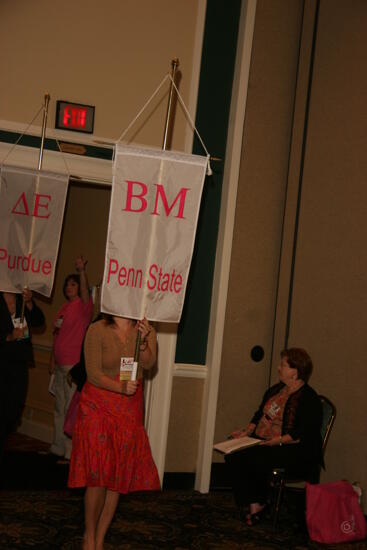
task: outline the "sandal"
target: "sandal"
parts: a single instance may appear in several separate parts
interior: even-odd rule
[[[254,513],[246,515],[246,524],[249,526],[254,526],[261,522],[264,518],[266,515],[267,511],[267,507],[265,504],[262,509]]]

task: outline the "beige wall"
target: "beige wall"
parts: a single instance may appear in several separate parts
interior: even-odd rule
[[[365,278],[367,263],[365,248],[367,190],[366,186],[367,168],[365,145],[367,140],[366,109],[367,77],[363,70],[366,42],[367,6],[365,2],[338,2],[321,1],[304,170],[290,328],[290,344],[300,343],[309,349],[314,359],[315,369],[312,381],[316,388],[333,400],[337,408],[337,418],[327,450],[325,480],[343,478],[361,482],[365,492],[367,487],[367,406],[365,398],[367,357],[365,330],[367,323],[367,306]]]
[[[149,98],[170,68],[172,58],[179,57],[182,74],[180,89],[186,102],[190,89],[198,0],[138,0],[107,0],[103,2],[96,0],[65,0],[60,4],[43,0],[3,0],[0,4],[0,63],[2,70],[0,85],[0,119],[28,124],[42,103],[45,91],[50,92],[49,128],[54,124],[56,99],[62,99],[96,106],[94,136],[117,139]],[[128,135],[136,142],[160,146],[162,141],[167,102],[167,85]],[[182,110],[178,109],[172,148],[183,149],[186,126]]]
[[[165,472],[195,472],[196,468],[200,418],[203,389],[203,380],[199,379],[181,378],[175,378],[173,381],[172,394],[172,405],[169,425]]]
[[[272,348],[272,338],[277,287],[277,277],[292,125],[293,101],[296,83],[298,56],[298,45],[302,18],[301,2],[281,1],[259,2],[256,15],[253,47],[236,209],[230,274],[218,401],[215,439],[220,440],[237,427],[244,426],[252,415],[269,380]],[[255,363],[249,354],[255,344],[264,347],[265,357],[261,362]],[[213,458],[216,462],[222,459],[215,453]]]

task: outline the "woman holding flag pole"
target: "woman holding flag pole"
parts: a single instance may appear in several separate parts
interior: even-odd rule
[[[83,549],[102,550],[105,535],[114,515],[120,495],[135,491],[152,490],[160,490],[160,483],[157,470],[152,458],[149,442],[144,428],[143,371],[152,368],[156,361],[157,348],[155,331],[145,318],[137,322],[129,318],[105,315],[103,319],[91,325],[87,332],[84,349],[87,374],[88,379],[82,390],[77,417],[73,432],[73,448],[71,458],[68,487],[86,487],[85,500],[85,528]],[[140,359],[136,377],[130,376],[128,366],[132,364],[137,340],[140,354]]]

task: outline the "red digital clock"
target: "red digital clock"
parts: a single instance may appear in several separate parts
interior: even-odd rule
[[[93,133],[95,107],[89,105],[79,104],[61,100],[58,100],[56,106],[56,115],[55,128],[87,133]]]

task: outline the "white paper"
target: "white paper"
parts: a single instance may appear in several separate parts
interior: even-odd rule
[[[48,389],[49,393],[55,396],[55,373],[51,374]]]
[[[214,450],[227,454],[252,446],[259,444],[262,440],[247,436],[244,437],[229,439],[222,442],[218,443],[213,446]]]

